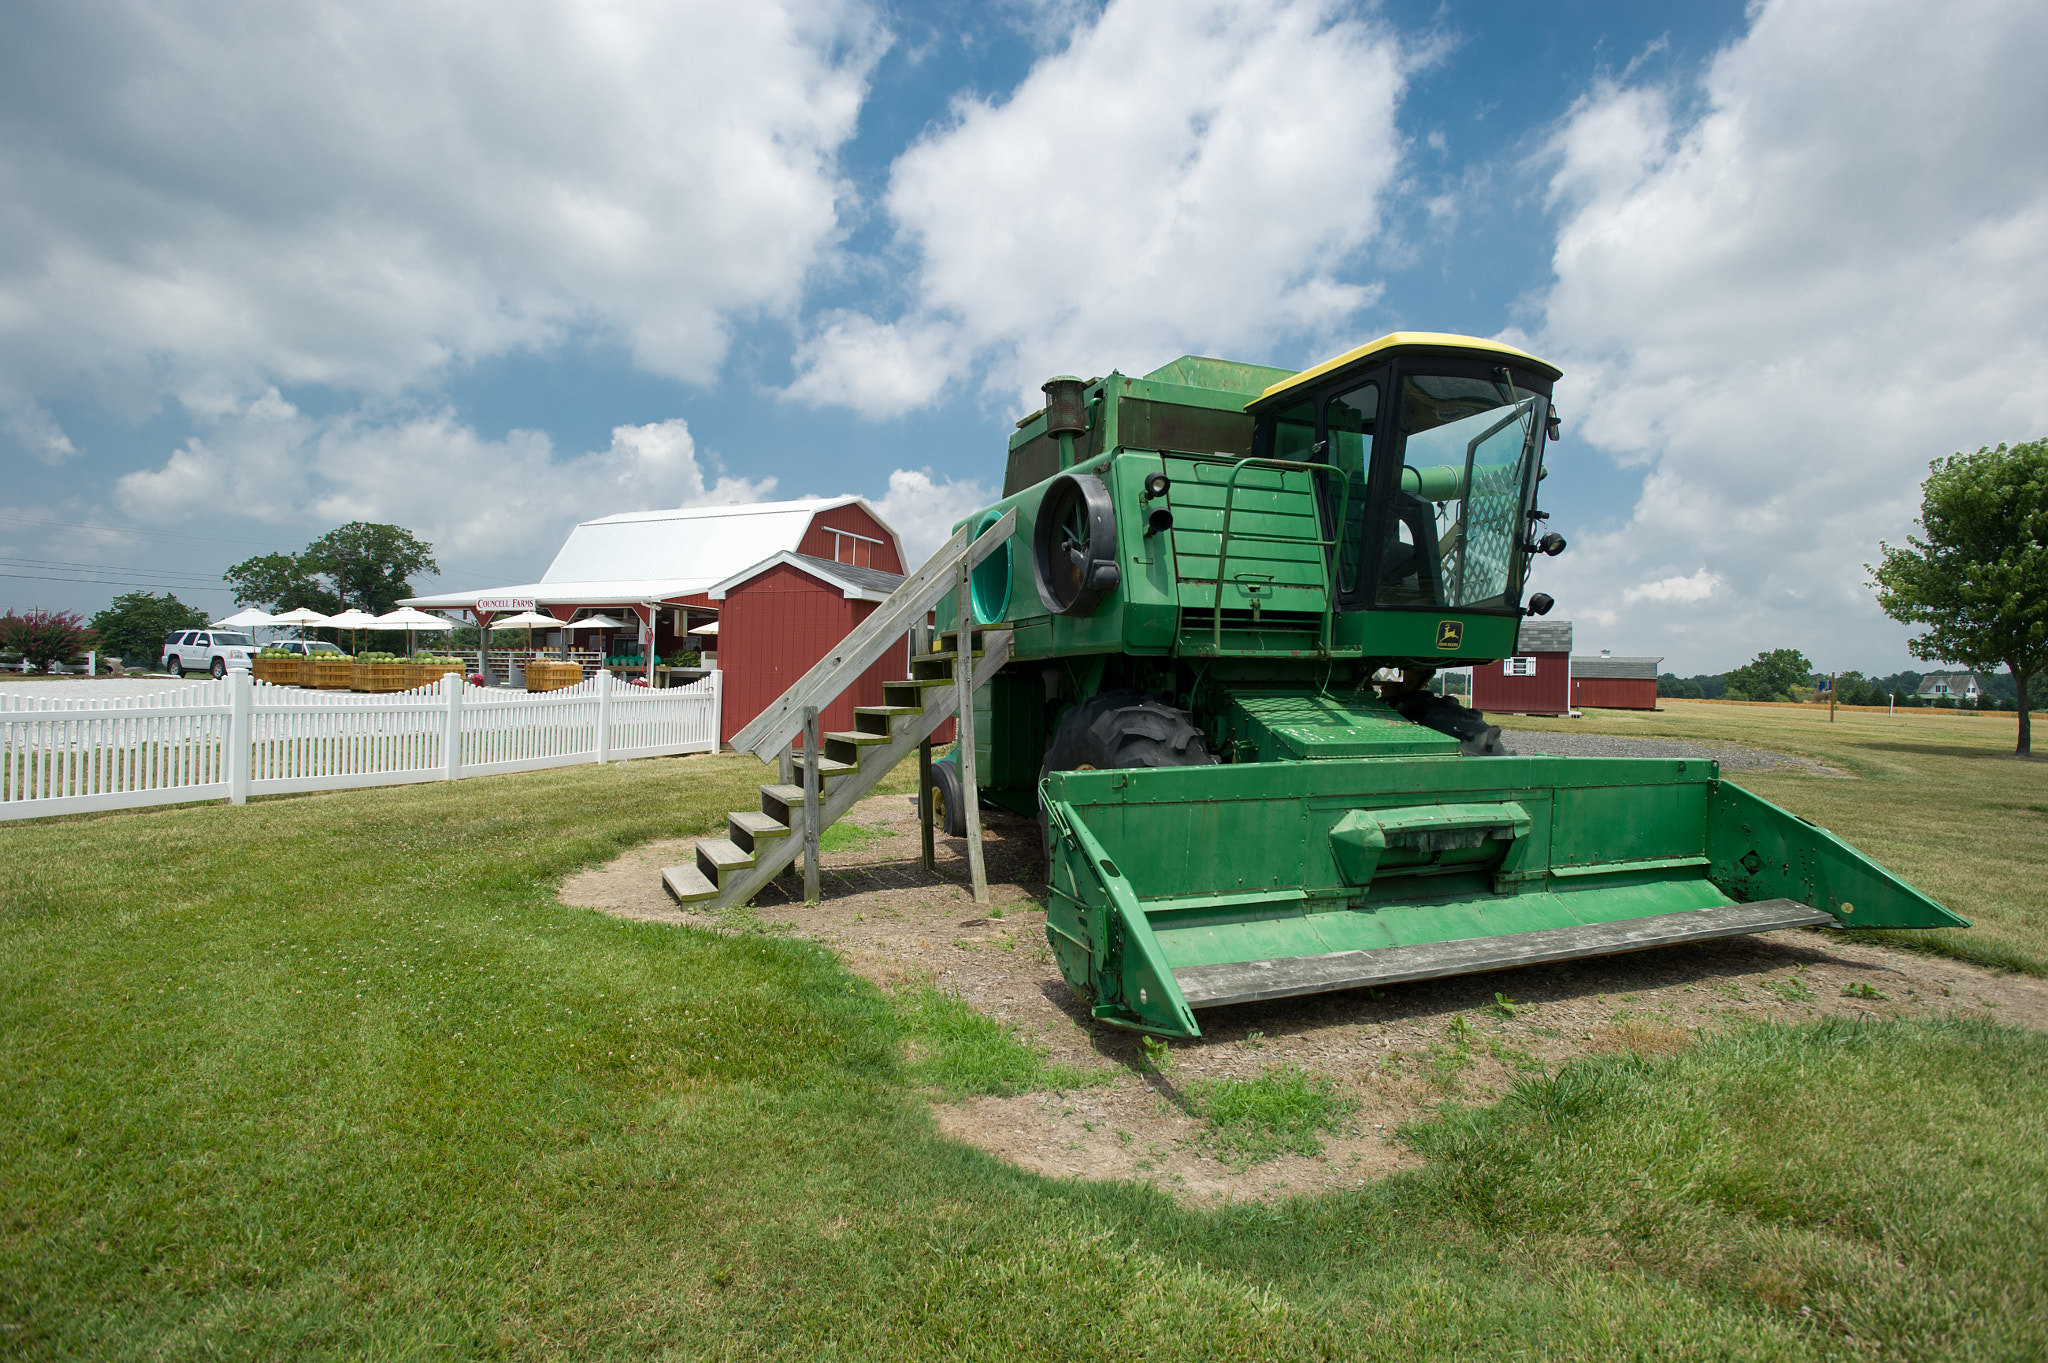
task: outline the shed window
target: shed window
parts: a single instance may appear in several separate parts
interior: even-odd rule
[[[1503,661],[1503,672],[1506,677],[1528,677],[1536,675],[1536,660],[1533,656],[1509,657]]]

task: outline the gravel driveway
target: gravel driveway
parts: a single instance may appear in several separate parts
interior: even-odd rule
[[[29,679],[0,673],[0,694],[57,699],[114,699],[162,693],[211,679],[199,675],[191,676],[181,682],[166,676],[147,678],[67,678]]]
[[[1708,759],[1719,762],[1723,770],[1796,771],[1835,777],[1847,776],[1845,772],[1809,758],[1725,742],[1701,743],[1670,739],[1629,738],[1595,733],[1566,734],[1503,729],[1503,741],[1517,754],[1543,754],[1564,756]]]

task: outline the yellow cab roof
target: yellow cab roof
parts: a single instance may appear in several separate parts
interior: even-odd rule
[[[1457,334],[1426,332],[1397,332],[1387,334],[1267,387],[1251,406],[1263,404],[1280,395],[1307,384],[1324,375],[1382,352],[1403,348],[1453,349],[1498,355],[1527,362],[1549,373],[1553,379],[1562,376],[1557,367],[1516,347],[1501,342]]]

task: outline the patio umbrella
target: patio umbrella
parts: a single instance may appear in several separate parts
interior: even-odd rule
[[[376,618],[376,627],[390,629],[405,629],[409,657],[414,651],[412,636],[415,630],[450,631],[454,628],[453,622],[443,617],[429,614],[410,607],[395,610]]]
[[[273,623],[280,625],[296,625],[303,640],[306,627],[323,626],[327,624],[330,617],[305,607],[300,607],[289,611],[279,613],[271,617]]]
[[[250,608],[224,619],[213,622],[214,628],[229,628],[244,629],[271,626],[281,623],[279,618],[257,609]]]
[[[352,636],[351,647],[353,652],[355,631],[378,627],[378,618],[359,609],[351,608],[329,618],[324,622],[328,627],[349,630]]]
[[[616,620],[602,613],[574,620],[568,626],[569,630],[596,629],[603,632],[624,628],[626,623]],[[600,648],[609,660],[608,641],[601,632]]]
[[[502,620],[493,620],[491,628],[494,629],[511,626],[520,626],[526,629],[526,649],[531,652],[531,632],[533,627],[537,625],[553,628],[561,627],[563,622],[555,617],[541,614],[530,610]]]

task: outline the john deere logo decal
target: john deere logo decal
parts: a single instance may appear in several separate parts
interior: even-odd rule
[[[1462,645],[1463,622],[1454,620],[1439,621],[1435,645],[1441,650],[1456,650]]]

